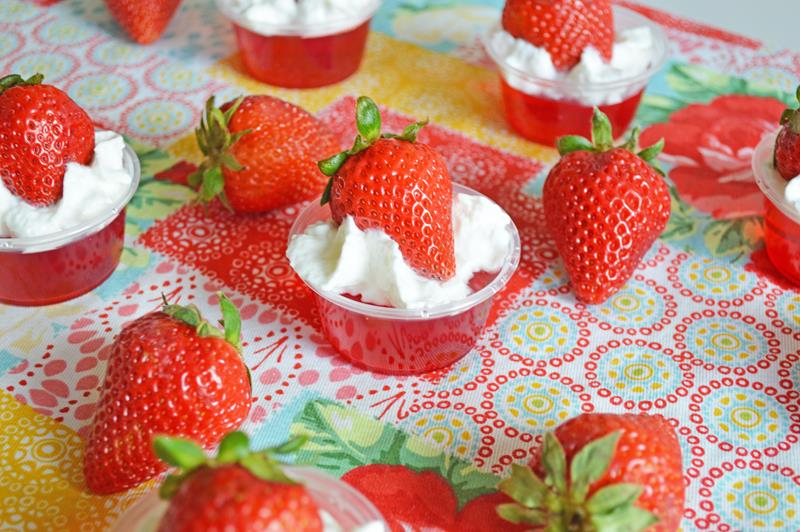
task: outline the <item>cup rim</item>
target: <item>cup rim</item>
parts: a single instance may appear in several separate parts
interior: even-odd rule
[[[530,82],[552,89],[561,89],[578,87],[584,90],[592,90],[603,91],[623,88],[639,84],[644,84],[664,66],[668,58],[666,36],[661,26],[649,18],[633,10],[615,5],[612,7],[616,23],[617,18],[621,16],[636,23],[633,27],[647,26],[651,30],[655,45],[656,54],[646,70],[636,75],[616,80],[599,82],[577,84],[565,77],[560,79],[551,79],[541,78],[507,64],[504,58],[493,49],[492,36],[503,29],[499,22],[495,24],[486,32],[482,34],[482,43],[485,50],[499,69],[504,78],[506,72]]]
[[[79,225],[53,233],[32,237],[0,237],[0,253],[18,252],[25,253],[34,253],[53,250],[59,248],[102,230],[110,224],[126,207],[136,192],[141,178],[141,166],[137,155],[126,141],[123,152],[123,166],[132,176],[129,188],[109,210],[99,214]]]
[[[482,288],[462,299],[425,308],[406,308],[384,307],[353,300],[340,294],[317,289],[295,272],[308,288],[320,297],[349,311],[375,318],[410,321],[427,320],[450,316],[462,313],[489,299],[504,288],[519,266],[521,251],[521,243],[518,229],[511,218],[506,229],[511,235],[511,242],[505,262],[492,281]],[[306,219],[310,210],[318,204],[319,198],[302,209],[291,226],[288,241],[301,232],[301,225],[308,226]],[[463,193],[479,196],[494,201],[483,194],[469,187],[453,182],[453,195]]]
[[[287,475],[296,480],[311,486],[316,486],[320,484],[335,484],[336,488],[344,493],[350,498],[358,502],[359,511],[364,519],[371,523],[373,522],[380,523],[384,531],[388,531],[388,526],[385,519],[378,509],[366,496],[344,481],[314,467],[302,465],[285,465],[283,468]],[[157,489],[149,489],[118,516],[111,529],[115,532],[131,532],[131,526],[138,523],[159,511],[158,520],[162,518],[168,504],[160,498]],[[312,488],[311,497],[320,505],[320,501],[315,496]]]
[[[777,135],[777,131],[767,133],[763,136],[754,150],[751,159],[751,167],[757,184],[762,192],[774,206],[780,210],[786,217],[800,225],[800,212],[787,202],[782,192],[776,190],[780,184],[784,189],[786,181],[779,175],[773,166],[773,151]]]
[[[283,24],[254,24],[243,17],[241,13],[232,8],[230,0],[214,0],[217,8],[229,21],[252,32],[265,37],[290,36],[314,38],[326,36],[345,32],[357,27],[373,17],[382,4],[384,0],[374,0],[365,7],[363,12],[353,20],[346,20],[338,18],[326,20],[325,23],[313,25]]]

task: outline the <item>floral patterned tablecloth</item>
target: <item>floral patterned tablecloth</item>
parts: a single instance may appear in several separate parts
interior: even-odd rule
[[[112,338],[124,323],[159,306],[160,294],[213,311],[216,290],[226,290],[243,310],[246,360],[253,372],[254,402],[245,428],[261,445],[284,438],[288,432],[310,434],[311,442],[297,459],[339,474],[359,465],[380,462],[438,471],[453,486],[456,502],[438,504],[444,520],[457,531],[460,506],[491,489],[512,463],[526,461],[544,431],[581,412],[660,412],[673,422],[683,447],[687,496],[683,529],[800,531],[800,363],[800,293],[775,274],[762,249],[762,202],[749,170],[749,157],[761,134],[773,128],[800,74],[800,55],[654,11],[643,10],[667,29],[671,60],[650,84],[637,118],[647,141],[664,136],[674,210],[668,227],[625,288],[605,305],[588,307],[576,302],[543,221],[540,197],[543,180],[557,154],[512,135],[502,119],[496,80],[476,36],[497,18],[500,0],[387,0],[375,20],[361,73],[337,86],[307,91],[278,90],[242,75],[230,29],[208,0],[185,0],[163,39],[148,48],[129,44],[99,0],[1,0],[0,5],[0,72],[44,73],[48,81],[62,87],[103,126],[124,132],[136,147],[144,168],[142,185],[128,209],[126,247],[118,271],[93,293],[61,305],[26,309],[0,305],[0,530],[95,530],[105,528],[152,483],[114,498],[88,495],[83,487],[80,457]],[[490,195],[507,209],[520,229],[524,248],[519,272],[496,303],[482,344],[452,369],[418,377],[394,378],[362,371],[337,358],[321,333],[307,290],[298,283],[284,259],[285,239],[297,206],[256,217],[237,217],[215,207],[207,213],[186,203],[192,194],[163,172],[181,160],[197,161],[192,129],[209,94],[224,98],[258,92],[279,95],[325,117],[344,138],[351,138],[353,96],[368,94],[386,107],[389,123],[428,115],[434,124],[421,137],[442,151],[455,179]]]

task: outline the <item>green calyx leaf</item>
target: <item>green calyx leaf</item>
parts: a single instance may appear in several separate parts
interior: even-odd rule
[[[621,431],[615,431],[584,446],[572,459],[570,469],[571,490],[574,500],[580,503],[584,502],[590,485],[598,480],[606,473],[615,453],[617,443],[621,435]]]
[[[792,132],[796,134],[800,134],[800,108],[796,109],[787,109],[783,111],[780,120],[780,125],[788,125]],[[796,91],[796,98],[800,104],[800,84]]]
[[[593,484],[601,480],[606,474],[615,454],[618,441],[622,435],[621,431],[616,431],[588,443],[573,456],[569,464],[569,475],[564,449],[553,433],[545,434],[541,454],[541,464],[547,476],[541,480],[528,466],[512,465],[511,475],[498,484],[498,490],[509,496],[514,502],[497,506],[497,514],[513,523],[531,525],[555,532],[616,532],[644,530],[656,522],[657,518],[651,513],[634,505],[642,492],[642,487],[634,484],[622,483],[607,485],[593,493],[587,498]]]
[[[613,148],[613,142],[612,127],[610,121],[606,115],[595,106],[593,113],[592,120],[592,142],[598,151],[607,151]]]
[[[156,436],[153,441],[154,452],[158,458],[167,464],[176,467],[189,471],[207,463],[206,455],[203,449],[193,441],[181,438],[162,436]]]
[[[220,307],[222,318],[223,331],[214,326],[203,318],[198,308],[194,305],[187,305],[169,304],[162,294],[164,304],[162,311],[169,316],[182,322],[194,328],[198,337],[214,337],[224,339],[238,351],[241,351],[241,319],[237,308],[223,293],[219,291]]]
[[[600,153],[617,148],[622,148],[635,154],[646,162],[658,173],[663,176],[664,172],[657,164],[655,160],[664,148],[664,139],[660,140],[651,146],[639,150],[638,143],[641,130],[637,127],[633,129],[625,142],[618,146],[614,146],[613,141],[611,124],[608,117],[595,106],[593,113],[592,122],[592,140],[576,135],[563,136],[557,139],[556,146],[561,156],[578,151],[588,151]]]
[[[359,134],[369,143],[373,142],[380,137],[381,127],[381,117],[379,109],[373,100],[365,96],[358,97],[356,108],[356,123]]]
[[[241,138],[252,131],[248,130],[231,133],[229,126],[232,119],[244,101],[244,97],[240,97],[230,103],[225,111],[215,106],[215,99],[212,95],[206,102],[205,109],[199,126],[195,130],[195,136],[199,148],[206,158],[194,173],[189,176],[188,182],[191,187],[198,190],[198,200],[206,204],[218,196],[226,207],[229,207],[224,194],[224,186],[223,167],[228,170],[236,172],[243,170],[244,166],[234,157],[230,150]]]
[[[272,457],[276,454],[289,454],[297,451],[306,441],[305,437],[294,438],[279,446],[261,451],[251,451],[249,438],[244,432],[236,431],[228,434],[221,440],[216,457],[207,457],[203,449],[194,442],[186,439],[163,436],[158,436],[154,439],[153,446],[155,454],[165,463],[176,468],[175,472],[167,476],[159,491],[161,498],[169,499],[177,492],[181,485],[193,472],[202,467],[216,468],[220,466],[237,464],[245,468],[255,476],[269,482],[291,484],[297,484],[283,472],[282,464]]]
[[[356,104],[356,124],[358,133],[351,148],[318,162],[317,166],[324,175],[334,177],[349,158],[367,149],[380,139],[396,139],[414,143],[421,128],[428,124],[428,120],[418,122],[408,125],[401,134],[381,133],[382,122],[379,108],[373,100],[366,96],[360,96]],[[332,181],[329,181],[323,193],[321,200],[321,206],[329,202]]]
[[[22,86],[29,86],[41,84],[44,78],[44,74],[38,73],[26,79],[17,74],[8,75],[0,78],[0,94],[13,87]]]
[[[237,308],[223,292],[218,292],[218,296],[220,301],[220,308],[223,319],[222,323],[224,330],[224,337],[227,342],[234,346],[237,350],[241,351],[241,318]]]

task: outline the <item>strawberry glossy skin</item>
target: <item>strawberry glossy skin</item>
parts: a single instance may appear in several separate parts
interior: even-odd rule
[[[459,513],[454,531],[461,532],[492,532],[496,531],[509,532],[524,532],[530,530],[530,526],[519,524],[514,524],[504,520],[497,514],[497,507],[502,504],[512,503],[512,499],[503,493],[498,492],[479,496],[468,502]]]
[[[614,38],[613,16],[610,2],[606,0],[507,0],[502,14],[502,26],[510,34],[548,51],[555,67],[560,70],[569,70],[579,62],[584,49],[588,46],[596,48],[607,62],[611,60]]]
[[[660,523],[648,530],[652,532],[673,532],[677,530],[682,518],[685,495],[680,444],[672,426],[661,415],[631,414],[612,414],[594,413],[580,415],[564,423],[555,429],[555,435],[564,448],[568,463],[579,450],[592,441],[618,430],[622,433],[609,469],[602,478],[590,486],[589,496],[604,486],[621,482],[637,484],[644,488],[635,505],[656,514]],[[544,474],[539,457],[536,453],[529,464],[539,475]]]
[[[33,205],[40,206],[52,205],[63,195],[63,179],[68,161],[86,165],[90,163],[94,152],[94,127],[90,118],[66,93],[50,85],[14,86],[0,94],[0,175],[7,190]]]
[[[427,145],[395,139],[380,139],[365,150],[349,157],[333,178],[330,203],[333,220],[338,224],[349,214],[360,229],[381,229],[397,243],[407,263],[421,275],[441,280],[450,279],[455,273],[455,260],[452,224],[452,182],[444,160],[440,154]]]
[[[800,174],[800,134],[794,132],[788,124],[781,128],[776,139],[774,159],[776,168],[780,175],[786,180],[790,180]]]
[[[112,15],[133,41],[141,44],[149,44],[159,39],[179,6],[181,0],[105,0],[107,6]]]
[[[457,502],[454,492],[448,482],[436,472],[430,471],[416,472],[400,465],[369,464],[355,468],[342,476],[342,480],[354,487],[367,497],[383,515],[392,532],[404,532],[408,530],[424,530],[430,532],[441,532],[454,530]]]
[[[543,191],[543,202],[546,221],[568,272],[575,294],[580,301],[593,304],[603,302],[626,283],[642,258],[665,227],[670,215],[670,197],[668,189],[662,178],[645,161],[623,148],[615,148],[601,153],[578,151],[566,154],[549,172]]]
[[[230,152],[245,169],[237,172],[224,166],[225,193],[233,209],[239,212],[263,212],[317,197],[322,192],[328,179],[317,167],[316,161],[330,156],[340,150],[340,143],[328,127],[302,108],[276,98],[261,95],[246,97],[232,118],[228,128],[231,134],[246,130],[252,130],[230,148]],[[231,102],[221,108],[227,109]]]
[[[303,485],[289,485],[265,481],[256,477],[246,469],[238,465],[226,465],[213,468],[203,467],[191,473],[171,500],[170,505],[159,526],[159,532],[261,532],[265,531],[322,532],[323,528],[318,508]]]
[[[251,404],[251,388],[246,367],[238,351],[223,339],[212,337],[199,338],[193,328],[161,312],[155,312],[142,317],[125,326],[112,346],[105,378],[84,456],[84,471],[87,485],[92,492],[103,494],[112,493],[132,488],[164,471],[165,465],[157,459],[152,450],[152,438],[160,433],[188,437],[207,447],[216,445],[226,433],[238,427],[246,417]]]

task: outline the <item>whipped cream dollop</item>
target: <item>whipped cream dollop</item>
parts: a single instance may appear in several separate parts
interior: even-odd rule
[[[464,298],[472,292],[468,284],[475,273],[482,271],[492,273],[500,270],[509,252],[512,237],[508,229],[511,219],[498,205],[484,197],[467,194],[459,194],[454,198],[452,216],[455,245],[456,275],[445,282],[421,276],[407,264],[397,243],[381,229],[360,230],[351,216],[346,217],[338,227],[331,221],[312,224],[301,234],[295,235],[289,243],[287,255],[293,268],[309,284],[321,291],[360,296],[364,302],[401,308],[426,308]]]
[[[800,214],[800,174],[787,182],[784,191],[784,197],[789,204],[793,206],[796,211]]]
[[[0,182],[0,237],[33,237],[46,235],[73,228],[113,208],[129,190],[133,177],[123,166],[124,140],[119,134],[111,131],[96,131],[94,156],[91,164],[87,166],[73,162],[67,163],[63,183],[63,197],[53,205],[42,207],[33,206],[13,194]]]
[[[304,35],[317,35],[346,30],[361,24],[379,2],[375,0],[223,0],[251,29],[262,30],[266,34],[278,27],[283,26],[298,30]]]
[[[523,39],[518,39],[500,28],[491,35],[489,43],[492,55],[498,60],[505,79],[513,88],[529,94],[542,94],[553,99],[574,99],[587,105],[604,105],[618,103],[641,89],[647,81],[611,87],[596,87],[597,83],[621,82],[646,72],[656,56],[657,50],[653,33],[649,27],[643,26],[618,31],[615,36],[611,61],[607,63],[597,49],[590,46],[584,49],[579,63],[567,72],[557,70],[553,64],[551,56],[544,48],[537,47]],[[510,69],[515,69],[537,79],[567,82],[557,88],[536,83]]]

